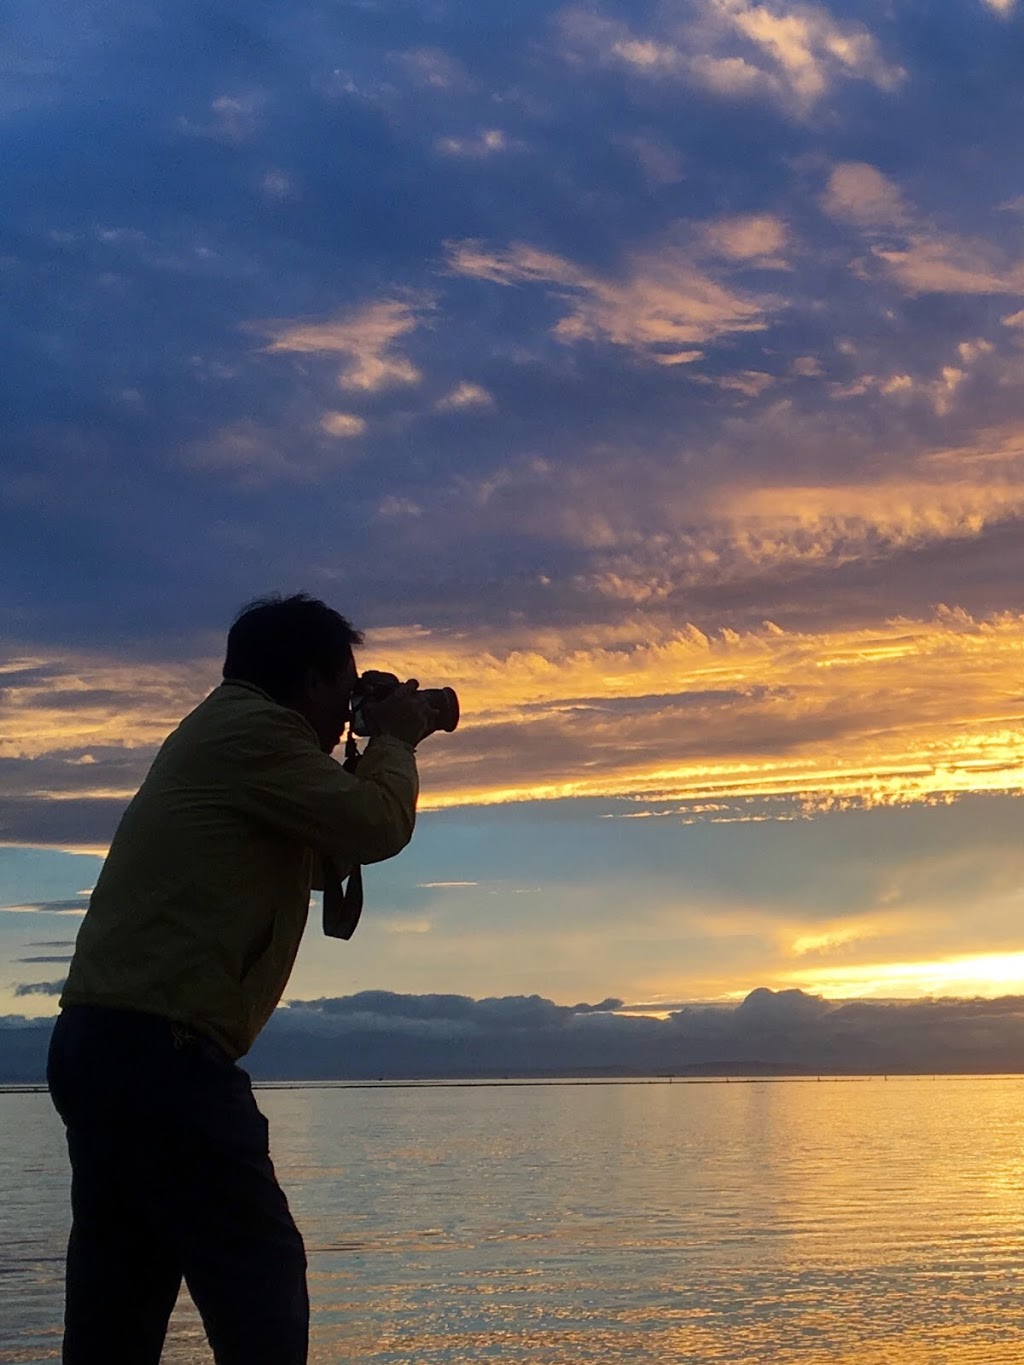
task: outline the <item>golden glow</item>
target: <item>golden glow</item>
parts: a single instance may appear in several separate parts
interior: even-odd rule
[[[89,749],[155,749],[191,706],[195,705],[217,680],[219,669],[211,661],[179,663],[125,663],[85,656],[59,658],[21,657],[0,662],[0,686],[3,690],[3,724],[0,736],[0,757],[30,759],[59,755],[70,768],[96,767],[98,780],[102,766]],[[107,785],[97,780],[97,791]]]
[[[556,634],[441,637],[418,629],[379,631],[362,661],[431,683],[450,683],[461,693],[464,719],[457,734],[424,745],[423,809],[580,797],[619,798],[680,820],[765,818],[765,800],[784,818],[855,806],[947,802],[969,793],[1024,793],[1024,616],[1008,612],[982,621],[942,608],[929,620],[896,619],[870,630],[791,634],[768,622],[759,631],[710,634],[646,620]],[[168,666],[67,659],[51,668],[43,660],[9,662],[1,756],[48,761],[33,784],[33,794],[131,794],[125,773],[111,779],[110,756],[139,749],[139,763],[219,678],[213,660]]]
[[[942,996],[995,998],[1024,992],[1024,956],[1023,952],[962,955],[936,960],[839,965],[831,964],[814,969],[792,971],[785,973],[785,984],[831,998],[909,998]]]

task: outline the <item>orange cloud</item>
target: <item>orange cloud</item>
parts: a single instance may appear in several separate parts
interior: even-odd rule
[[[761,97],[773,100],[803,117],[842,80],[865,80],[886,91],[897,87],[905,72],[882,58],[873,35],[860,24],[839,22],[823,8],[806,4],[791,7],[738,0],[710,0],[692,24],[663,23],[661,32],[640,34],[594,7],[571,6],[558,17],[563,55],[568,62],[617,68],[640,78],[670,80],[701,87],[727,98]]]
[[[829,216],[864,227],[898,226],[906,221],[908,212],[902,193],[894,183],[875,168],[865,163],[839,163],[832,169],[826,190],[822,197],[822,207]]]
[[[725,287],[699,268],[681,247],[671,245],[634,255],[620,278],[599,277],[563,258],[520,243],[494,250],[477,241],[463,241],[449,246],[449,265],[453,272],[503,285],[538,283],[553,286],[569,307],[553,331],[561,341],[601,340],[632,349],[661,365],[684,363],[700,358],[699,346],[727,334],[762,330],[769,301],[747,297]],[[759,238],[766,239],[763,223]]]
[[[786,263],[781,254],[787,242],[788,230],[780,218],[770,214],[752,214],[721,219],[705,226],[705,239],[711,251],[728,259],[778,268],[786,268]]]
[[[886,264],[897,281],[910,293],[943,292],[975,294],[1019,294],[1024,288],[1024,263],[1006,261],[1000,252],[983,240],[962,238],[946,233],[919,231],[910,234],[905,246],[900,249],[873,248],[873,254]]]
[[[1009,615],[979,622],[952,610],[927,621],[893,621],[876,630],[795,636],[770,625],[757,632],[709,637],[692,628],[626,642],[577,647],[571,636],[541,647],[479,653],[453,651],[425,636],[379,642],[399,670],[450,682],[465,694],[465,727],[450,744],[429,750],[425,801],[436,806],[578,796],[616,796],[652,802],[700,802],[772,797],[788,798],[807,811],[841,805],[947,800],[972,791],[1024,791],[1023,709],[1013,701],[1024,638],[1024,617]]]
[[[396,299],[384,299],[373,302],[330,321],[288,321],[254,324],[253,328],[268,333],[271,339],[265,349],[270,353],[339,354],[348,359],[339,375],[338,382],[342,389],[371,392],[397,385],[417,384],[422,376],[415,366],[395,349],[395,342],[421,325],[424,304]]]
[[[443,637],[420,631],[379,631],[362,661],[459,689],[464,719],[455,735],[424,746],[423,808],[586,797],[619,798],[652,806],[677,819],[749,819],[774,814],[786,817],[852,805],[946,802],[972,792],[1024,793],[1024,706],[1020,701],[1020,670],[1024,649],[1024,615],[1005,614],[981,621],[945,608],[929,620],[893,620],[874,629],[799,635],[768,624],[756,631],[714,634],[640,620],[592,632],[538,633],[534,639]],[[8,663],[3,717],[0,757],[22,759],[25,795],[40,801],[132,794],[131,783],[110,784],[116,754],[134,750],[136,771],[173,725],[218,679],[213,661],[167,667],[66,660],[63,672]]]
[[[1024,288],[1024,261],[1011,261],[1001,249],[983,239],[962,237],[942,230],[916,214],[895,182],[867,163],[838,163],[832,170],[820,205],[829,216],[859,228],[872,240],[871,257],[882,264],[907,294],[938,292],[988,295],[1019,294]],[[862,261],[855,266],[860,274],[867,270]]]

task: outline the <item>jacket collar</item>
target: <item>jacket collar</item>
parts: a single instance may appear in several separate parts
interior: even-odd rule
[[[308,731],[311,737],[319,747],[320,741],[313,727],[306,718],[293,708],[282,706],[263,689],[247,680],[232,678],[224,678],[219,687],[240,688],[250,692],[277,706],[281,706],[299,718]]]

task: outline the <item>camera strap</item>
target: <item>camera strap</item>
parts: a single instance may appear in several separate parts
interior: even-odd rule
[[[348,876],[347,883],[344,887],[333,865],[325,859],[323,901],[323,931],[325,936],[346,940],[350,939],[358,923],[363,905],[362,868],[357,865]]]
[[[362,866],[357,865],[350,873],[344,886],[332,862],[324,858],[323,931],[325,936],[346,940],[350,939],[355,930],[363,908]],[[360,759],[354,736],[350,731],[346,739],[344,770],[354,774]]]

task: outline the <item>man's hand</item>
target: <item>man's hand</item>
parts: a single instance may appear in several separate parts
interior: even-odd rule
[[[372,707],[372,718],[375,731],[382,735],[391,735],[414,746],[437,728],[438,714],[425,698],[418,694],[418,680],[409,680],[395,689],[383,700]]]

